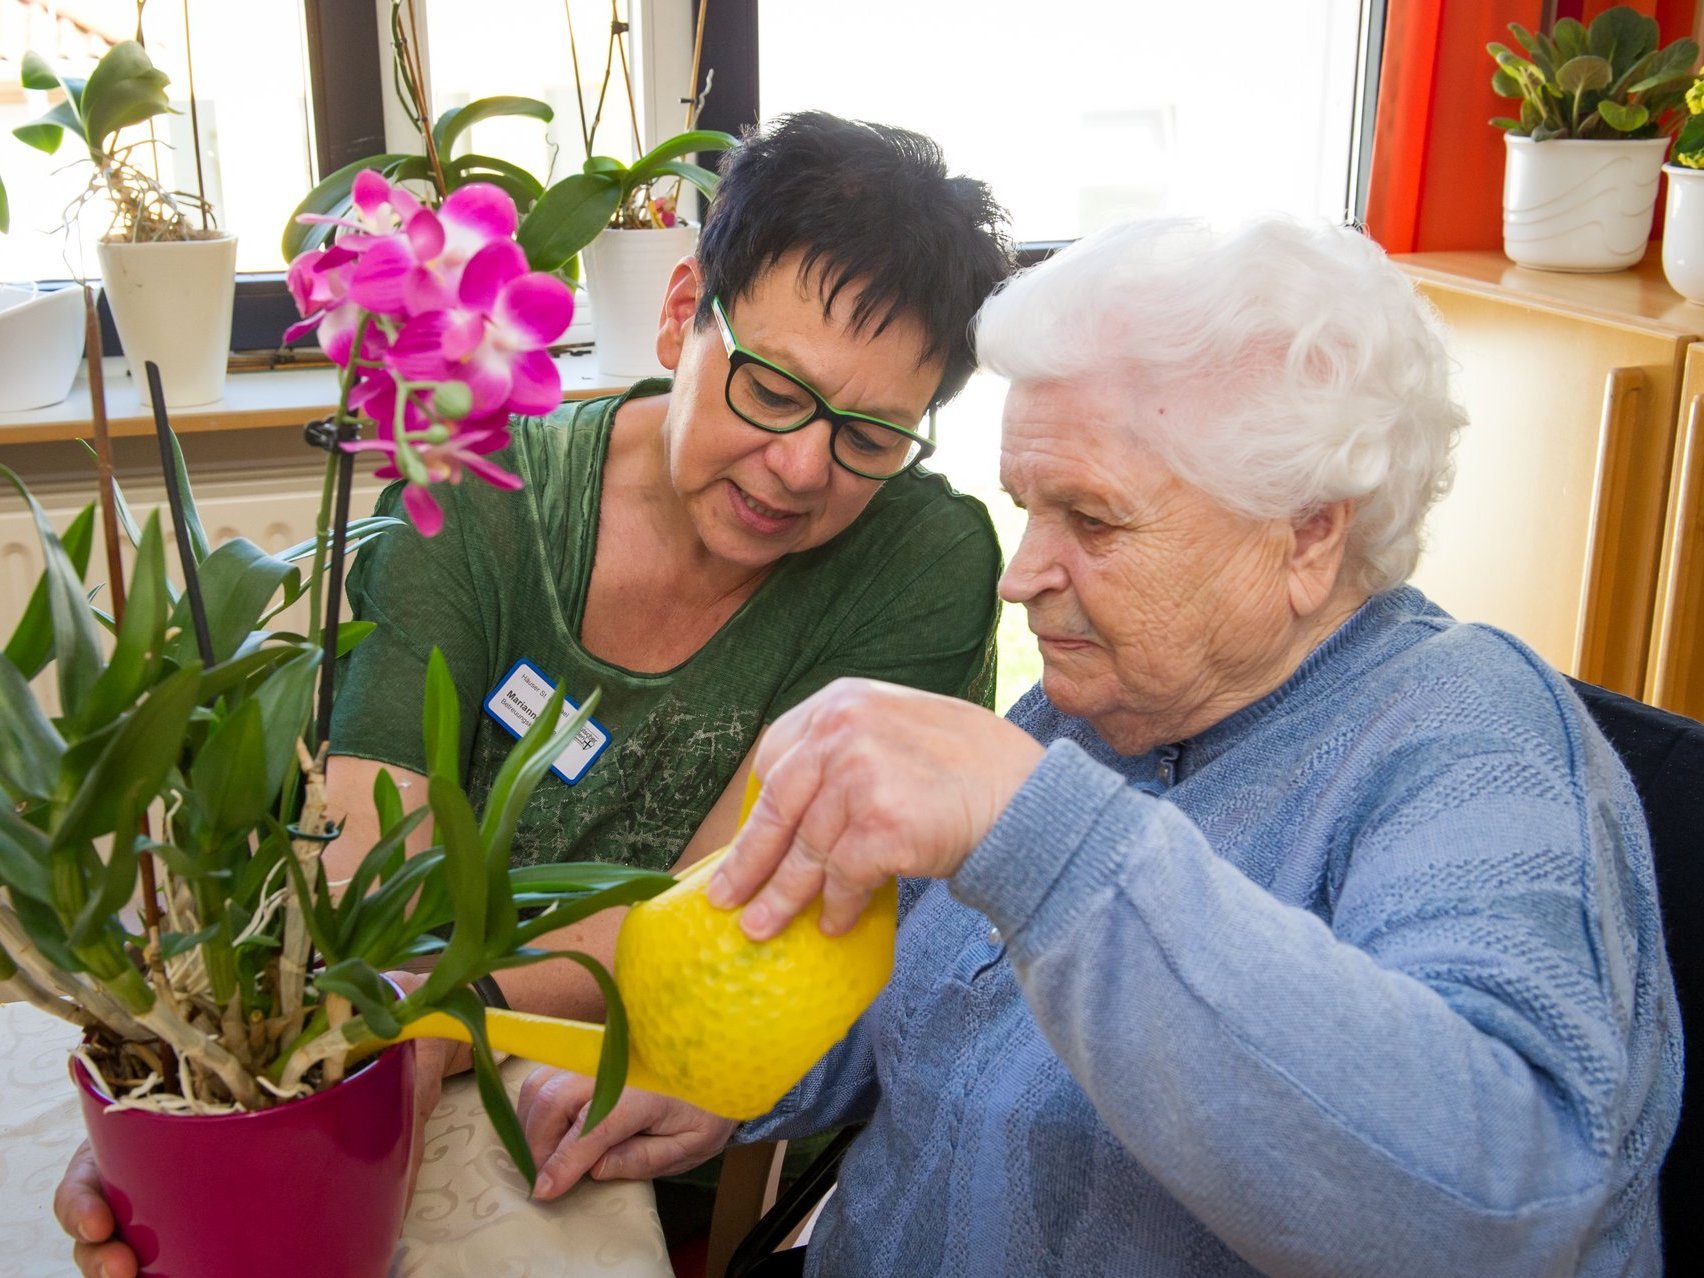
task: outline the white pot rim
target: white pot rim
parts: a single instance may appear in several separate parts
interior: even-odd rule
[[[152,240],[102,239],[97,242],[97,247],[125,249],[134,248],[168,248],[179,249],[189,247],[224,244],[236,239],[236,233],[231,231],[222,231],[215,234],[187,240]]]
[[[1675,175],[1697,177],[1704,176],[1704,169],[1696,168],[1670,161],[1663,164],[1663,172]]]
[[[1666,136],[1637,139],[1627,138],[1605,139],[1546,139],[1538,142],[1530,137],[1504,133],[1505,146],[1521,147],[1595,148],[1609,146],[1656,147],[1667,148],[1672,139]]]

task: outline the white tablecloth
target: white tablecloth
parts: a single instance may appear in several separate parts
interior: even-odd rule
[[[428,1126],[421,1170],[390,1278],[668,1278],[672,1275],[650,1185],[642,1182],[584,1183],[554,1203],[529,1202],[524,1184],[486,1121],[471,1074],[452,1079]],[[25,1004],[0,1005],[0,1271],[10,1278],[60,1278],[73,1273],[69,1242],[52,1217],[52,1196],[70,1153],[83,1137],[81,1118],[65,1063],[76,1029]],[[531,1066],[512,1059],[503,1069],[512,1098]]]

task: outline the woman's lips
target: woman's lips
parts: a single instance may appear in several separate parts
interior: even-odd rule
[[[747,493],[732,481],[727,481],[730,505],[737,519],[745,526],[764,535],[773,535],[790,529],[802,518],[802,514],[770,506]]]

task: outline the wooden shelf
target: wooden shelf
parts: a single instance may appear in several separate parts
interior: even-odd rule
[[[338,394],[338,368],[328,366],[302,369],[272,369],[229,374],[224,399],[203,406],[170,409],[171,426],[179,435],[300,425],[333,411]],[[89,437],[87,370],[80,370],[68,398],[55,406],[0,414],[0,446],[74,440]],[[114,438],[153,435],[152,409],[144,407],[122,356],[103,360],[110,433]],[[556,360],[562,375],[565,400],[592,398],[624,391],[629,382],[600,376],[593,355],[561,355]]]
[[[1704,330],[1704,308],[1685,301],[1669,287],[1662,273],[1660,247],[1654,243],[1638,266],[1620,272],[1595,274],[1542,271],[1517,266],[1498,251],[1455,251],[1396,255],[1392,259],[1404,272],[1419,281],[1507,303],[1512,302],[1572,318],[1586,318],[1689,338]]]

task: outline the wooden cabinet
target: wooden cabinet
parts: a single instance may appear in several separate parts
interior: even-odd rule
[[[1470,417],[1457,448],[1455,487],[1433,510],[1415,583],[1458,618],[1492,623],[1523,638],[1560,670],[1692,716],[1704,716],[1704,595],[1699,473],[1704,437],[1704,313],[1667,289],[1655,249],[1637,269],[1610,275],[1570,275],[1519,269],[1497,253],[1422,253],[1396,259],[1443,315],[1456,365],[1456,386]]]

